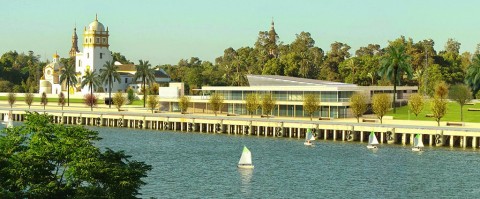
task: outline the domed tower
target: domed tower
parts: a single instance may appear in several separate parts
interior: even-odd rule
[[[72,37],[72,45],[71,49],[69,53],[70,57],[75,57],[77,52],[79,52],[78,47],[78,37],[76,33],[76,28],[74,28],[74,31]]]
[[[39,91],[40,94],[44,92],[48,94],[59,94],[62,90],[61,84],[60,84],[59,80],[61,69],[63,68],[63,64],[60,62],[60,58],[58,54],[56,52],[53,56],[53,58],[52,62],[46,65],[43,69],[43,75],[40,80],[40,84]]]
[[[107,61],[112,61],[112,57],[111,53],[109,49],[109,35],[108,26],[106,30],[104,25],[98,21],[98,17],[96,16],[94,21],[89,24],[89,26],[84,28],[83,39],[83,52],[76,55],[76,70],[79,74],[77,78],[81,82],[81,77],[83,77],[86,70],[95,71],[98,75],[99,69],[103,67]],[[81,88],[82,93],[89,93],[89,87]]]

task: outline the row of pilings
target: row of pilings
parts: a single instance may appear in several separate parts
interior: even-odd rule
[[[240,119],[236,120],[233,116],[226,119],[219,119],[210,117],[206,118],[185,118],[180,115],[173,117],[138,116],[134,115],[94,114],[90,113],[86,114],[77,114],[57,113],[53,112],[48,114],[52,115],[52,122],[57,124],[76,125],[132,128],[137,129],[146,129],[166,131],[194,132],[254,136],[303,139],[308,129],[312,130],[314,136],[319,140],[324,140],[362,142],[367,142],[370,133],[374,132],[380,143],[409,145],[413,143],[413,139],[415,135],[420,134],[425,145],[436,146],[466,147],[477,148],[480,140],[480,134],[477,132],[464,132],[426,129],[420,130],[413,128],[391,128],[372,125],[373,126],[362,126],[328,123],[317,124],[313,123],[306,124],[299,122],[288,122],[272,120],[266,121],[258,121],[254,119]],[[11,113],[13,121],[23,121],[25,118],[25,113],[20,111]],[[9,115],[4,111],[0,116],[2,121]]]

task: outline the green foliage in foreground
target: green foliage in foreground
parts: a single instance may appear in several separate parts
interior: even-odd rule
[[[397,113],[393,115],[393,111],[391,111],[386,115],[391,116],[395,119],[406,120],[417,120],[430,121],[435,122],[435,118],[430,117],[426,117],[427,114],[431,114],[431,104],[430,100],[425,102],[425,107],[416,119],[414,114],[410,112],[410,119],[408,113],[408,106],[397,107]],[[445,115],[441,120],[444,121],[460,122],[460,105],[455,102],[447,102],[447,111]],[[464,122],[480,122],[480,111],[468,111],[468,108],[473,108],[480,109],[480,103],[473,105],[465,105],[463,108],[464,118]]]
[[[89,130],[81,126],[67,126],[51,123],[52,116],[35,113],[27,113],[27,119],[23,126],[5,129],[0,132],[0,198],[135,198],[141,186],[146,183],[141,179],[146,177],[151,166],[141,162],[129,160],[130,156],[121,151],[116,152],[108,148],[103,152],[93,144],[100,139],[97,132]]]

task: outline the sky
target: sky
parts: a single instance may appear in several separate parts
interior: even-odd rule
[[[351,54],[360,47],[370,44],[378,44],[384,47],[391,41],[403,35],[415,42],[426,39],[434,39],[436,51],[442,50],[449,37],[461,43],[461,52],[467,51],[474,52],[480,40],[480,1],[474,0],[308,0],[156,0],[84,0],[80,1],[66,0],[1,0],[0,5],[0,54],[13,50],[26,53],[31,50],[40,55],[43,60],[50,59],[56,51],[62,57],[67,57],[71,46],[71,36],[76,25],[79,38],[79,47],[82,51],[83,28],[93,21],[98,13],[98,20],[109,28],[110,34],[109,42],[111,51],[120,53],[137,64],[140,59],[150,61],[151,65],[170,64],[177,64],[179,60],[197,56],[201,60],[214,62],[215,58],[223,55],[223,51],[230,47],[235,49],[248,46],[253,47],[259,31],[269,31],[272,18],[275,23],[275,28],[281,42],[288,44],[295,40],[295,35],[303,31],[311,33],[316,45],[325,51],[329,51],[330,45],[336,41],[348,44],[352,47]]]

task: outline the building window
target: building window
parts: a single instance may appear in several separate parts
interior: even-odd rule
[[[100,59],[104,58],[103,57],[103,53],[100,53]]]
[[[92,39],[90,38],[89,37],[89,42],[92,43]]]
[[[89,58],[89,53],[87,53],[87,58]]]
[[[81,60],[79,60],[78,63],[78,67],[81,67]]]
[[[101,39],[103,40],[102,43],[106,43],[106,38],[105,37]]]
[[[125,78],[125,83],[127,83],[128,78]]]
[[[100,40],[97,36],[96,41],[96,43],[100,43]]]
[[[85,43],[88,43],[88,39],[86,37],[85,39]]]

